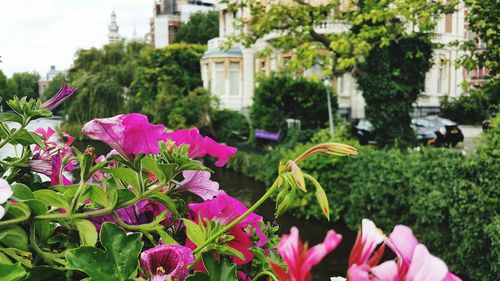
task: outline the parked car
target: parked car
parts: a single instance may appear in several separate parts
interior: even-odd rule
[[[455,147],[460,142],[462,142],[464,137],[462,132],[457,123],[447,119],[439,117],[431,116],[432,117],[416,118],[412,118],[411,125],[415,132],[418,142],[424,145],[445,146],[450,146]],[[353,123],[352,128],[352,134],[357,137],[359,142],[363,145],[375,142],[375,138],[373,125],[367,119],[361,119]]]
[[[415,131],[417,138],[420,143],[438,146],[450,146],[455,147],[459,142],[463,142],[464,137],[462,132],[457,123],[447,119],[435,116],[429,116],[431,117],[419,118],[412,118],[412,126]]]

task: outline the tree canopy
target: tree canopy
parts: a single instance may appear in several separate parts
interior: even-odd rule
[[[327,90],[323,83],[309,80],[303,77],[294,77],[284,74],[273,74],[269,77],[261,77],[258,82],[258,86],[255,91],[250,114],[250,118],[253,126],[258,129],[263,129],[273,131],[278,131],[285,124],[285,120],[289,118],[298,119],[302,122],[302,128],[317,128],[325,125],[328,120],[328,110],[326,100]],[[337,100],[335,96],[331,99],[334,112],[337,108]],[[329,94],[333,95],[333,91],[329,90]]]
[[[210,11],[206,13],[200,12],[195,13],[191,15],[189,21],[186,23],[181,23],[175,37],[175,42],[178,43],[207,44],[207,41],[211,39],[219,36],[219,13],[216,11]]]
[[[490,69],[492,77],[500,73],[500,1],[496,0],[464,0],[467,10],[466,19],[468,23],[468,29],[476,34],[473,40],[465,42],[462,46],[464,50],[468,51],[467,55],[462,58],[463,65],[469,69],[475,69],[478,67],[486,67]]]
[[[366,101],[367,116],[374,125],[376,131],[380,132],[384,130],[390,133],[383,136],[389,139],[381,145],[407,144],[400,132],[410,132],[409,116],[412,106],[423,87],[426,72],[430,66],[429,61],[432,55],[432,45],[430,41],[437,21],[443,13],[451,13],[457,1],[442,1],[412,0],[390,1],[371,0],[355,1],[294,1],[243,1],[229,6],[234,10],[245,9],[250,12],[239,19],[237,24],[244,32],[233,37],[231,41],[237,41],[249,46],[264,38],[268,44],[263,56],[272,50],[294,53],[288,65],[288,69],[301,71],[316,65],[321,65],[325,76],[339,75],[349,71],[359,81],[363,80],[360,86]],[[414,68],[400,65],[391,59],[396,57],[407,62],[418,62],[419,66]],[[422,50],[414,49],[407,45],[407,40],[417,40]],[[383,64],[378,68],[362,67],[370,65],[375,61]],[[396,119],[403,118],[403,122],[393,122],[387,123],[390,117]],[[364,87],[372,83],[383,83],[375,87]],[[389,95],[389,99],[381,100],[376,97]],[[401,112],[392,110],[397,107],[402,108]],[[379,55],[387,60],[381,62]],[[399,99],[401,104],[395,104]]]

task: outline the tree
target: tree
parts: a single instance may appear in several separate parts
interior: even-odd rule
[[[69,71],[68,78],[70,85],[77,88],[77,94],[68,101],[65,107],[67,109],[65,113],[68,117],[67,123],[83,123],[97,117],[109,117],[126,111],[125,102],[133,81],[136,74],[139,57],[141,52],[146,49],[153,48],[143,43],[134,41],[129,43],[119,42],[106,45],[101,49],[93,48],[86,50],[79,50],[73,66]]]
[[[366,61],[373,50],[383,52],[394,50],[395,46],[413,36],[431,38],[437,19],[444,13],[451,13],[457,1],[448,1],[448,5],[442,1],[412,0],[390,1],[371,0],[355,1],[310,1],[295,0],[291,1],[244,1],[231,5],[233,10],[247,9],[250,15],[240,19],[238,25],[244,32],[232,38],[248,47],[263,38],[271,38],[265,51],[278,50],[284,52],[293,52],[294,56],[288,65],[291,70],[301,70],[317,65],[323,66],[324,75],[339,75],[350,71],[358,81],[370,75],[366,70],[362,71],[360,66]],[[398,77],[415,77],[422,78],[419,71],[411,68],[399,68],[392,63],[388,63],[392,68],[384,68],[386,82],[398,84],[409,92],[402,96],[413,97],[413,82]],[[399,132],[408,131],[410,123],[406,122],[386,124],[397,127],[384,129],[395,132],[385,136],[392,139],[389,144],[401,143]],[[388,115],[393,114],[386,107],[377,105],[378,110],[377,114]],[[336,31],[328,33],[320,32],[321,26],[327,25]],[[406,121],[409,117],[411,108],[402,104]],[[385,124],[375,121],[375,129],[380,132]],[[363,93],[369,107],[372,100]],[[408,70],[408,73],[390,74]],[[421,60],[426,60],[430,57],[422,56]],[[394,92],[393,97],[401,96]],[[413,102],[408,99],[404,104]],[[415,49],[409,52],[415,54]],[[369,114],[372,119],[375,114]],[[424,81],[417,81],[419,85]]]
[[[0,108],[5,108],[6,104],[6,100],[7,101],[11,98],[12,94],[10,89],[8,88],[8,84],[7,82],[8,80],[5,74],[0,70],[0,100],[1,98],[0,104]]]
[[[359,69],[366,75],[359,75],[357,81],[366,102],[365,115],[372,123],[375,129],[374,133],[378,145],[403,147],[415,144],[415,134],[410,126],[411,122],[410,112],[419,95],[425,88],[425,76],[431,67],[432,44],[426,36],[410,36],[397,41],[392,41],[388,47],[375,46],[370,52],[363,63],[359,63]]]
[[[167,91],[171,95],[173,94],[180,98],[189,94],[189,92],[202,85],[200,66],[200,60],[206,48],[201,45],[180,43],[182,44],[173,44],[161,49],[148,49],[141,53],[139,65],[133,81],[128,106],[129,111],[151,112],[151,105],[162,91]],[[175,95],[172,91],[167,84],[172,84],[176,86]]]
[[[216,11],[209,11],[208,13],[198,12],[191,15],[189,21],[186,23],[181,23],[175,37],[175,42],[177,43],[206,44],[208,40],[219,36],[219,13]]]
[[[39,98],[39,89],[38,82],[40,79],[40,75],[37,73],[21,72],[23,73],[14,73],[11,78],[15,83],[13,83],[14,87],[14,94],[20,98],[25,96],[29,98],[33,98],[35,99]]]
[[[299,119],[302,123],[302,128],[317,128],[326,124],[328,120],[328,110],[326,102],[326,94],[327,90],[323,83],[309,80],[303,77],[299,77],[295,78],[290,75],[282,74],[273,74],[269,77],[262,77],[259,81],[253,97],[253,102],[250,113],[250,119],[253,126],[257,129],[263,129],[271,131],[277,131],[284,125],[286,118]],[[334,111],[337,109],[337,100],[334,95],[331,100],[334,101],[332,106]],[[329,93],[334,92],[330,90]]]
[[[490,69],[491,77],[500,74],[500,25],[498,24],[500,20],[499,14],[500,8],[500,2],[497,0],[464,0],[467,8],[467,14],[466,19],[468,23],[468,29],[478,35],[471,41],[465,42],[461,47],[469,53],[462,58],[462,64],[467,68],[471,70],[480,67],[485,67]]]

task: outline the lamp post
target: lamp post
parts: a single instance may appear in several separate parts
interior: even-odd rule
[[[328,114],[329,120],[329,124],[330,134],[333,139],[334,136],[334,128],[332,110],[331,101],[330,92],[329,90],[331,86],[331,83],[328,77],[327,76],[324,80],[324,85],[326,89],[327,100]]]

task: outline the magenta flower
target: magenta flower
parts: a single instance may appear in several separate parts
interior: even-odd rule
[[[219,185],[217,182],[210,180],[210,172],[197,170],[187,170],[183,172],[184,180],[177,185],[174,189],[174,192],[180,192],[187,191],[197,195],[206,201],[212,199],[217,193],[219,189]]]
[[[271,261],[270,263],[279,280],[282,281],[309,281],[311,278],[311,271],[312,267],[320,263],[323,258],[337,247],[342,239],[341,235],[332,230],[328,231],[323,243],[316,245],[308,250],[307,243],[305,246],[300,239],[298,230],[295,226],[291,228],[290,235],[283,235],[281,240],[277,248],[278,252],[287,266],[288,273],[277,264]]]
[[[54,109],[63,102],[76,92],[76,89],[74,88],[69,87],[67,84],[63,84],[59,91],[51,98],[45,102],[41,105],[41,108],[49,110],[53,110]]]
[[[127,207],[119,209],[116,212],[117,214],[123,222],[129,225],[137,225],[146,224],[151,222],[160,214],[168,209],[164,206],[158,202],[144,199],[139,201],[136,203]],[[109,215],[101,215],[88,218],[96,227],[99,232],[101,225],[105,222],[110,222],[117,223],[116,219],[113,215],[107,214]],[[171,222],[170,221],[171,214],[169,211],[167,218],[161,223],[167,227]]]
[[[147,250],[141,253],[140,262],[141,266],[146,274],[140,274],[142,277],[147,278],[149,274],[151,281],[182,281],[190,274],[187,267],[195,261],[191,249],[180,245],[160,245]]]
[[[194,203],[187,205],[190,211],[190,215],[192,219],[197,221],[198,217],[205,218],[216,222],[222,225],[227,225],[249,209],[245,205],[236,199],[226,194],[223,190],[219,190],[214,199],[206,201],[202,203]],[[227,245],[239,251],[244,255],[245,259],[241,259],[237,257],[231,257],[236,264],[240,265],[248,263],[252,261],[254,256],[249,250],[252,244],[252,231],[254,229],[260,239],[254,244],[261,247],[267,243],[267,238],[260,227],[260,223],[264,220],[261,216],[252,213],[239,223],[229,230],[229,234],[235,238],[227,243]],[[196,247],[192,242],[188,240],[186,246],[194,249]],[[252,230],[247,229],[250,227]]]
[[[13,194],[12,188],[6,180],[2,178],[0,178],[0,204],[1,204],[5,203]],[[0,220],[2,219],[5,214],[5,209],[0,205]]]
[[[225,165],[230,157],[237,152],[236,148],[217,143],[212,139],[206,136],[204,137],[200,134],[198,128],[193,128],[189,130],[178,130],[174,132],[166,134],[166,139],[170,139],[175,142],[177,146],[185,144],[189,145],[188,153],[191,158],[197,158],[205,156],[207,154],[213,157],[218,159],[215,163],[216,167],[221,167]]]
[[[156,125],[149,123],[147,117],[141,114],[134,113],[125,115],[118,115],[110,118],[94,119],[85,124],[82,130],[84,134],[93,139],[104,142],[114,149],[120,154],[129,160],[132,160],[136,154],[142,153],[149,154],[157,154],[160,150],[157,143],[165,138],[165,127],[162,125]]]

